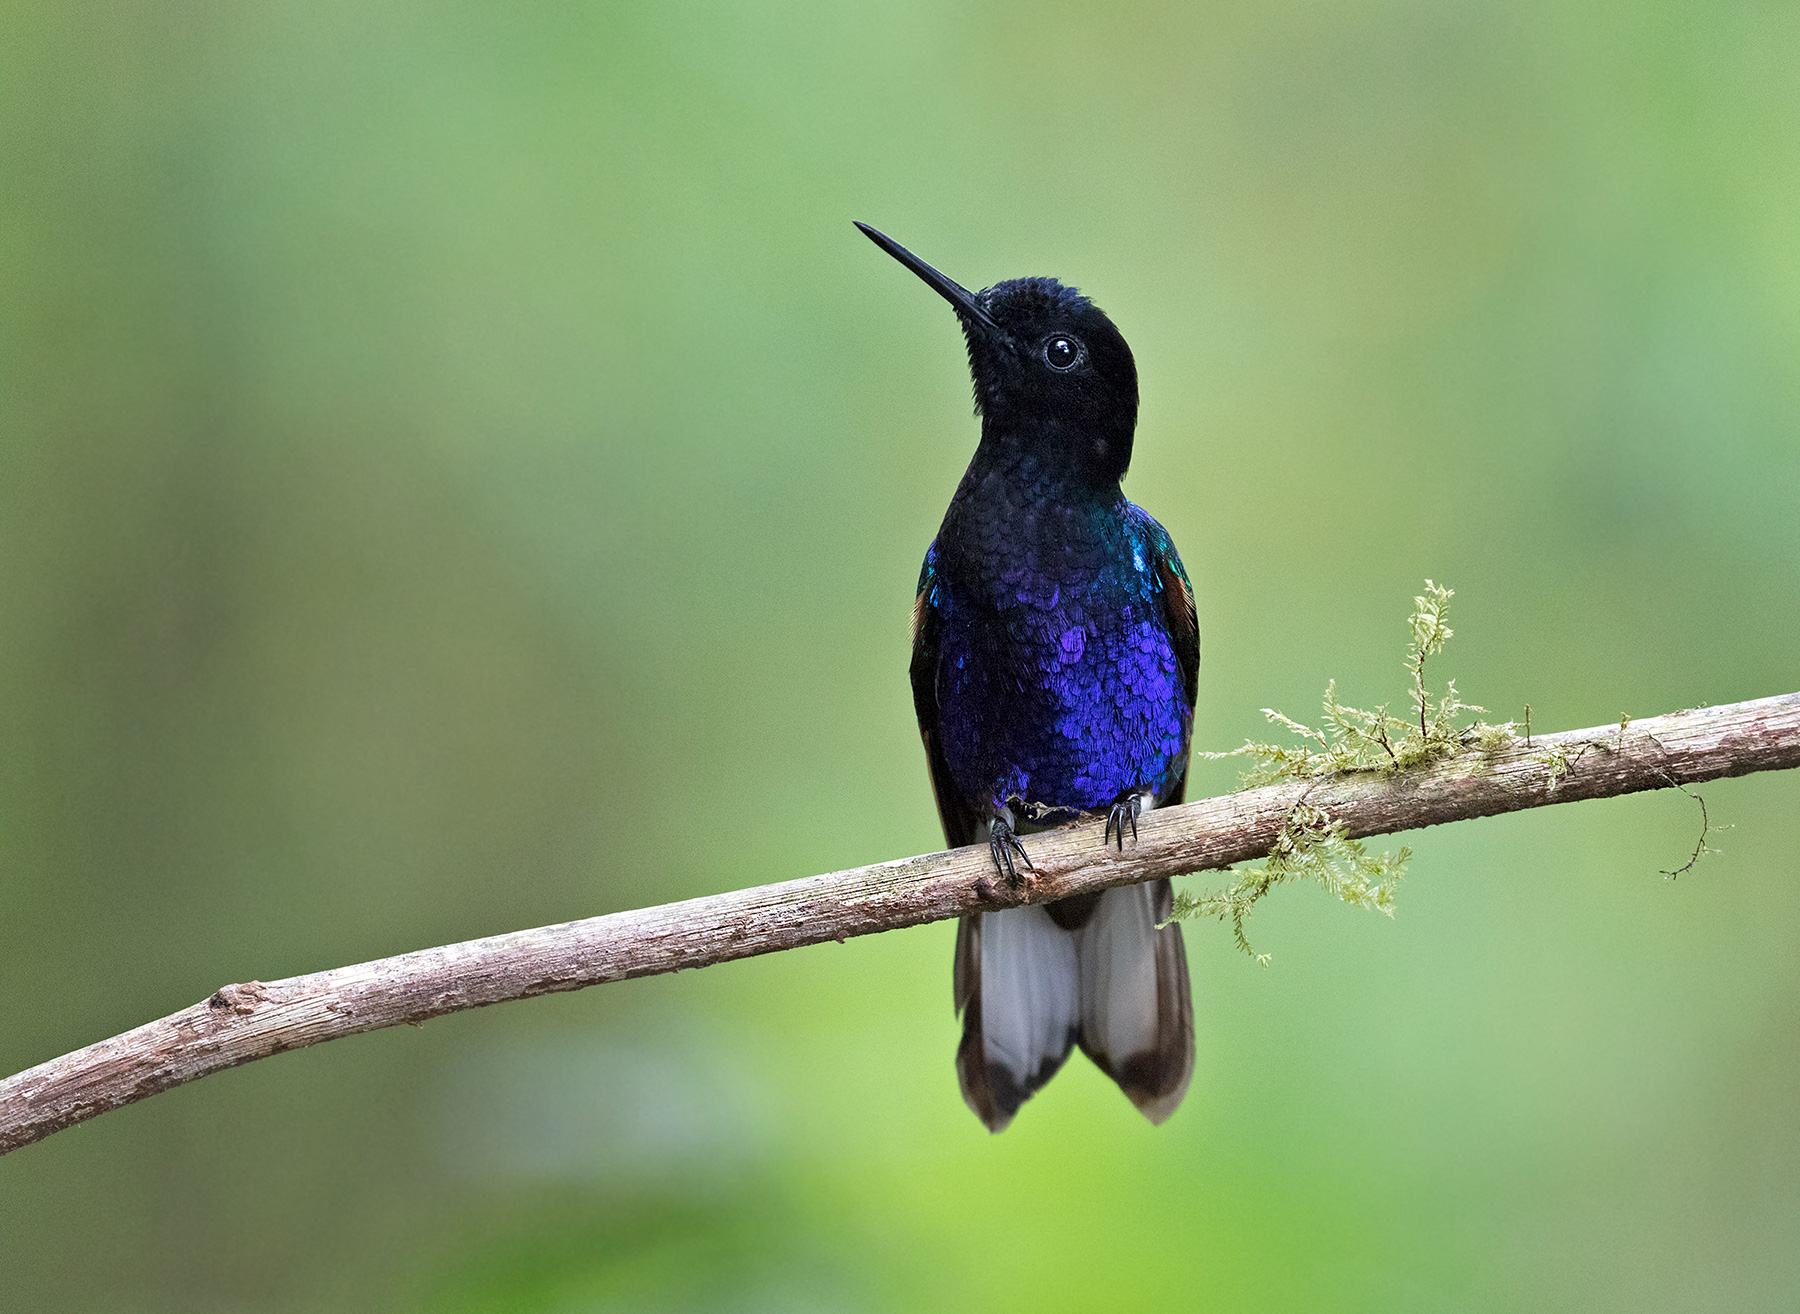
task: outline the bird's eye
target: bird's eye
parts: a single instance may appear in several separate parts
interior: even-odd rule
[[[1081,345],[1074,339],[1065,335],[1056,335],[1047,340],[1044,347],[1044,359],[1051,368],[1061,372],[1071,370],[1081,357]]]

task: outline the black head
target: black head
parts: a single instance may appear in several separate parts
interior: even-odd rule
[[[967,342],[977,413],[983,417],[983,445],[1026,445],[1093,483],[1117,484],[1129,465],[1138,404],[1135,364],[1129,346],[1104,312],[1076,290],[1048,277],[1008,280],[973,294],[876,230],[859,222],[856,227],[947,299],[958,314]]]

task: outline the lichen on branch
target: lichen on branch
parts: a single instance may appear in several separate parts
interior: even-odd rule
[[[1312,727],[1273,709],[1262,709],[1267,720],[1287,731],[1295,743],[1248,741],[1237,750],[1196,754],[1205,759],[1248,757],[1252,763],[1240,775],[1240,789],[1293,781],[1316,781],[1357,771],[1388,774],[1424,767],[1471,744],[1490,754],[1510,746],[1516,739],[1514,724],[1464,723],[1464,715],[1487,710],[1460,700],[1453,679],[1434,697],[1426,683],[1426,661],[1440,653],[1454,633],[1446,621],[1453,591],[1428,580],[1408,619],[1410,638],[1405,659],[1413,716],[1392,716],[1389,702],[1368,710],[1343,703],[1334,680],[1326,684],[1320,725]],[[1173,919],[1212,917],[1231,920],[1234,940],[1244,952],[1266,965],[1269,956],[1252,949],[1244,930],[1244,920],[1274,886],[1295,879],[1312,879],[1347,903],[1392,915],[1393,893],[1411,853],[1407,848],[1371,855],[1324,812],[1303,798],[1291,809],[1278,840],[1263,863],[1231,870],[1237,878],[1226,890],[1200,895],[1182,892],[1175,899]]]
[[[1225,890],[1199,896],[1183,890],[1175,895],[1171,919],[1179,920],[1206,917],[1229,918],[1236,945],[1260,964],[1267,965],[1270,955],[1256,951],[1245,934],[1244,923],[1254,906],[1278,884],[1295,879],[1313,879],[1344,902],[1393,916],[1393,894],[1412,852],[1404,846],[1392,853],[1369,854],[1362,842],[1346,837],[1342,826],[1319,809],[1300,801],[1289,811],[1282,831],[1265,862],[1231,870],[1239,878]]]
[[[1424,678],[1427,659],[1440,653],[1454,632],[1445,621],[1453,591],[1426,580],[1426,594],[1414,597],[1414,609],[1408,620],[1411,637],[1405,662],[1414,714],[1410,719],[1391,715],[1389,702],[1367,711],[1341,702],[1335,680],[1328,682],[1323,699],[1323,717],[1316,729],[1273,709],[1263,708],[1264,718],[1288,731],[1299,743],[1287,744],[1250,740],[1235,750],[1195,754],[1209,760],[1248,756],[1253,762],[1239,777],[1242,789],[1289,781],[1318,779],[1348,771],[1402,771],[1426,765],[1475,742],[1489,753],[1510,745],[1516,736],[1514,723],[1462,725],[1462,714],[1485,712],[1485,708],[1460,701],[1454,680],[1447,681],[1443,694],[1433,697]]]

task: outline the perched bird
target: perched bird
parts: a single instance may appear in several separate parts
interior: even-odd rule
[[[1190,583],[1166,531],[1120,492],[1132,451],[1139,397],[1134,360],[1122,335],[1092,301],[1053,278],[1015,278],[973,294],[873,228],[859,223],[862,232],[952,304],[966,340],[982,437],[923,564],[913,614],[912,690],[940,818],[952,848],[987,840],[998,871],[1016,884],[1031,862],[1020,836],[1084,816],[1106,814],[1105,843],[1132,830],[1142,809],[1183,799],[1199,660],[1197,617]],[[958,927],[953,995],[964,1026],[956,1064],[965,1101],[992,1131],[1002,1130],[1078,1044],[1154,1124],[1168,1118],[1186,1092],[1193,1064],[1192,1001],[1181,930],[1170,924],[1171,884],[1166,880],[963,917]]]

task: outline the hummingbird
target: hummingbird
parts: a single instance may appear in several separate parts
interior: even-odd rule
[[[1198,622],[1192,587],[1168,533],[1120,490],[1132,453],[1139,398],[1134,357],[1111,318],[1078,290],[1048,276],[1011,279],[972,293],[878,230],[857,222],[862,233],[951,303],[966,340],[980,440],[923,562],[912,615],[911,689],[940,820],[951,848],[986,841],[998,874],[1019,887],[1032,869],[1023,836],[1078,819],[1105,816],[1102,843],[1123,843],[1143,810],[1183,800],[1199,667]],[[1162,880],[961,917],[956,940],[952,988],[963,1031],[955,1062],[964,1101],[991,1131],[1001,1131],[1079,1046],[1152,1123],[1163,1123],[1184,1097],[1193,1066],[1192,996],[1181,929],[1170,923],[1171,882]]]

